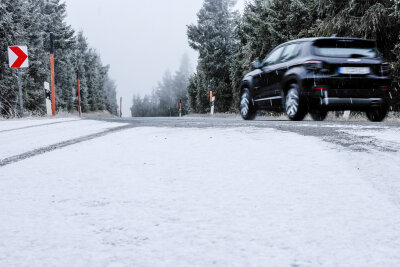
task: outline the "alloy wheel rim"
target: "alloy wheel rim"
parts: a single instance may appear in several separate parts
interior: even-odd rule
[[[242,95],[241,104],[241,112],[242,116],[247,116],[247,115],[249,111],[249,101],[247,95],[247,93],[245,93]]]
[[[287,97],[286,98],[286,109],[287,115],[289,115],[291,117],[295,116],[297,113],[299,105],[299,96],[297,90],[293,89],[291,89],[288,93]]]

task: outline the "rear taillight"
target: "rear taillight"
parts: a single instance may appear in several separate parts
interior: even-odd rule
[[[383,91],[390,91],[390,87],[387,86],[383,86],[379,88]]]
[[[315,86],[314,89],[317,90],[325,90],[328,88],[324,86]]]
[[[321,61],[317,61],[309,60],[311,61],[307,61],[303,64],[322,64],[322,62]]]
[[[322,69],[323,65],[323,63],[321,61],[312,60],[304,62],[304,67],[305,65],[306,69],[311,70]]]
[[[325,73],[329,72],[329,70],[324,68],[324,63],[322,61],[314,60],[310,60],[305,62],[304,61],[304,65],[307,70],[310,71],[317,73]]]

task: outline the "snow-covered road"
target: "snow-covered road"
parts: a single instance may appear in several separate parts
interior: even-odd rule
[[[267,128],[240,127],[231,129],[213,128],[168,128],[140,127],[114,133],[21,161],[0,168],[0,266],[236,266],[400,266],[400,260],[400,183],[400,152],[357,152],[340,148],[336,145],[319,139]],[[92,121],[81,121],[83,129],[91,127]],[[389,142],[397,137],[385,135],[385,140]],[[59,132],[58,126],[49,131]]]

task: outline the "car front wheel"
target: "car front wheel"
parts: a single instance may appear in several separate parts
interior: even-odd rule
[[[256,110],[249,90],[247,89],[248,88],[244,89],[241,95],[241,100],[240,107],[242,118],[245,120],[251,120],[255,119],[256,115]]]
[[[285,107],[286,113],[289,119],[293,121],[302,121],[305,117],[307,113],[306,105],[305,104],[302,100],[300,95],[299,88],[297,84],[291,84],[285,98]]]

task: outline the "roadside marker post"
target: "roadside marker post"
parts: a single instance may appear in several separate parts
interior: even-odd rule
[[[120,99],[120,118],[122,118],[122,96]]]
[[[44,82],[45,96],[46,106],[46,110],[47,116],[52,116],[52,106],[51,101],[50,84],[48,82]]]
[[[77,87],[78,103],[78,109],[79,117],[81,117],[81,103],[80,88],[80,82],[79,69],[77,69]]]
[[[215,109],[215,103],[216,97],[214,96],[212,97],[211,110],[211,115],[214,115]]]
[[[215,98],[213,88],[213,81],[211,80],[209,84],[210,98],[210,111],[211,115],[214,115],[215,109]]]
[[[210,109],[211,115],[214,115],[214,103],[215,97],[213,96],[213,92],[214,91],[210,90]]]
[[[51,77],[51,92],[52,110],[52,116],[54,116],[56,115],[55,96],[55,84],[54,57],[54,34],[52,33],[50,33],[50,59]]]
[[[18,69],[18,80],[19,96],[20,113],[20,117],[22,118],[24,113],[23,98],[22,83],[22,73],[20,69]]]
[[[9,46],[8,49],[9,64],[10,68],[15,69],[17,69],[18,73],[18,78],[17,78],[19,93],[20,118],[21,117],[23,117],[24,111],[23,101],[22,80],[22,68],[29,68],[28,49],[26,46]]]
[[[180,106],[179,113],[179,117],[182,117],[182,100],[180,100],[179,108]]]

